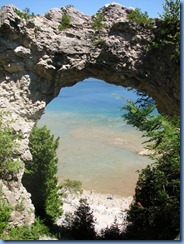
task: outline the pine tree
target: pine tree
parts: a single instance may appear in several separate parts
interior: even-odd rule
[[[33,158],[32,162],[28,163],[26,166],[26,172],[23,181],[24,185],[31,194],[31,198],[35,207],[36,216],[37,215],[51,223],[53,223],[62,213],[61,206],[62,208],[62,202],[59,196],[58,191],[59,190],[57,176],[56,178],[57,171],[57,167],[58,159],[56,153],[59,143],[59,137],[55,140],[53,135],[50,135],[50,131],[45,126],[41,128],[34,126],[29,139],[30,141],[29,145]]]
[[[149,149],[154,150],[154,154],[149,156],[155,161],[139,173],[139,178],[135,190],[134,201],[128,213],[128,221],[131,223],[126,230],[125,239],[138,240],[154,240],[163,239],[167,240],[174,239],[178,233],[180,228],[180,117],[171,117],[160,115],[154,115],[151,113],[154,109],[153,104],[144,106],[143,103],[139,107],[139,103],[136,104],[131,101],[126,101],[129,103],[123,108],[127,110],[127,114],[123,115],[124,119],[130,124],[137,127],[140,130],[144,132],[144,136],[149,137],[149,142],[152,142],[146,147]]]
[[[94,218],[93,213],[90,208],[88,203],[87,203],[86,199],[81,199],[80,201],[80,205],[74,214],[74,219],[72,223],[71,232],[72,230],[72,236],[77,240],[94,240],[96,236],[95,231],[94,222],[95,222]]]

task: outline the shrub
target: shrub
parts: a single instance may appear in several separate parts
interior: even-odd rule
[[[10,217],[10,215],[12,211],[12,207],[8,204],[4,201],[6,200],[0,199],[0,239],[2,239],[1,236],[4,231],[6,231],[6,229],[8,225],[8,221]]]
[[[21,11],[17,9],[15,9],[16,14],[21,18],[25,19],[26,20],[31,19],[29,18],[35,17],[35,14],[33,12],[31,13],[29,8],[26,8],[22,11]]]
[[[179,64],[180,60],[180,1],[178,0],[165,0],[165,2],[163,5],[164,13],[160,16],[162,20],[161,25],[160,23],[159,31],[156,33],[155,38],[153,41],[152,48],[156,48],[160,47],[162,48],[169,47],[172,52],[171,59],[175,59]]]
[[[97,29],[99,31],[104,28],[107,26],[103,23],[104,19],[105,21],[104,14],[100,12],[97,12],[93,22],[91,24],[92,28]]]
[[[160,16],[164,21],[169,22],[171,23],[180,21],[180,0],[165,0],[165,3],[163,5],[164,12]]]
[[[23,168],[23,162],[19,159],[16,158],[16,154],[18,154],[18,152],[17,148],[19,147],[18,140],[20,139],[20,135],[16,133],[15,132],[12,128],[10,128],[11,121],[8,121],[6,124],[2,122],[3,116],[2,112],[0,115],[0,177],[4,179],[5,180],[11,180],[16,179],[16,175],[20,169],[22,166]]]
[[[132,12],[128,14],[128,19],[132,20],[133,21],[134,21],[139,24],[143,24],[149,26],[151,25],[152,19],[150,18],[149,17],[147,12],[146,11],[143,13],[139,10],[141,9],[136,8],[136,9],[132,11]]]
[[[83,190],[82,189],[82,183],[79,181],[75,180],[65,179],[63,183],[60,185],[62,194],[63,196],[67,195],[67,193],[75,195],[82,194]]]
[[[37,218],[36,217],[35,222],[32,226],[25,225],[23,226],[19,226],[17,227],[11,228],[6,232],[1,235],[3,236],[0,236],[2,240],[40,240],[38,239],[42,236],[52,236],[50,232],[49,231],[48,227],[45,226],[42,221],[41,221]]]
[[[64,13],[61,20],[60,25],[58,27],[60,31],[61,29],[61,31],[66,29],[70,27],[70,25],[71,21],[70,16],[65,13]]]

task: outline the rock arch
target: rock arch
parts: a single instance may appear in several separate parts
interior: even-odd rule
[[[132,87],[144,92],[153,97],[157,104],[158,111],[170,115],[179,114],[180,110],[179,106],[180,102],[180,82],[179,65],[169,58],[170,53],[170,49],[164,49],[161,54],[159,49],[151,50],[147,49],[154,37],[156,31],[159,27],[159,21],[155,19],[154,23],[155,27],[151,30],[144,26],[137,25],[128,20],[127,15],[132,10],[118,4],[112,4],[104,6],[100,11],[104,14],[105,29],[100,30],[96,30],[91,26],[94,16],[90,17],[76,10],[72,7],[68,7],[60,9],[51,9],[45,16],[39,15],[28,20],[19,17],[14,6],[4,6],[0,11],[0,95],[0,108],[10,112],[11,116],[15,122],[13,125],[16,131],[22,132],[22,142],[20,150],[22,159],[29,161],[31,158],[28,147],[28,140],[30,131],[33,125],[41,116],[44,112],[44,108],[53,98],[57,96],[62,87],[71,86],[80,81],[89,77],[97,78],[116,85],[127,87]],[[67,13],[71,20],[70,27],[62,31],[58,29],[63,13]],[[19,176],[19,188],[24,189],[21,183],[22,171]],[[5,196],[10,203],[13,196],[11,192],[11,197]],[[31,209],[32,207],[29,201],[29,196],[25,196]],[[28,211],[23,214],[25,220],[28,215]]]

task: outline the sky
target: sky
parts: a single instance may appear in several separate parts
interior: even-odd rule
[[[110,0],[25,0],[0,0],[0,7],[4,6],[5,5],[12,4],[21,9],[22,10],[26,9],[24,8],[29,8],[30,10],[36,14],[44,14],[50,9],[55,7],[60,8],[67,5],[72,5],[77,9],[85,13],[86,14],[91,15],[95,14],[98,10],[106,4],[114,2],[118,3],[127,7],[132,7],[141,9],[142,12],[147,11],[149,16],[154,18],[159,16],[158,13],[162,14],[163,10],[163,6],[164,0]]]

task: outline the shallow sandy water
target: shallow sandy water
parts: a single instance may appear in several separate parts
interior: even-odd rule
[[[39,123],[39,126],[46,125],[56,137],[60,136],[60,144],[57,152],[59,157],[58,170],[59,181],[68,178],[82,181],[83,188],[101,193],[109,193],[122,195],[126,196],[133,195],[138,175],[136,171],[141,169],[151,162],[148,158],[137,154],[143,149],[143,139],[141,133],[134,128],[126,124],[121,117],[123,112],[119,108],[123,105],[121,100],[117,100],[113,94],[119,94],[128,99],[137,99],[133,92],[127,92],[124,88],[115,86],[93,79],[89,79],[79,83],[75,86],[70,88],[64,88],[56,99],[52,102],[48,106],[45,114]]]
[[[141,138],[141,134],[134,130],[122,132],[116,131],[112,128],[99,128],[93,125],[85,127],[84,125],[72,128],[66,136],[60,139],[60,146],[58,151],[59,163],[58,167],[59,169],[58,175],[60,180],[67,178],[78,180],[82,182],[84,188],[88,190],[94,190],[100,193],[109,193],[127,196],[133,195],[138,175],[136,171],[145,167],[151,161],[146,157],[137,154],[145,147],[141,144],[144,138]]]

